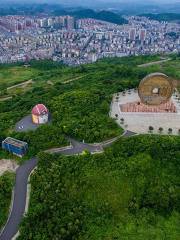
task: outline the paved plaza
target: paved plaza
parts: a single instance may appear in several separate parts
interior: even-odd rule
[[[149,126],[153,127],[153,129],[150,133],[160,133],[159,128],[162,128],[161,134],[166,134],[179,135],[180,133],[180,100],[178,100],[179,96],[177,92],[173,94],[173,95],[171,99],[176,108],[176,113],[168,112],[122,112],[120,106],[124,104],[136,102],[140,102],[140,99],[136,90],[132,89],[125,92],[122,92],[114,94],[111,106],[110,115],[112,118],[116,119],[116,121],[123,129],[142,134],[147,133],[149,133]],[[172,132],[169,132],[169,129],[172,129]]]
[[[43,125],[41,124],[34,124],[32,121],[32,115],[30,114],[27,116],[26,116],[20,120],[20,121],[16,123],[15,127],[15,131],[18,132],[24,132],[33,131],[37,129],[39,127]],[[50,112],[49,115],[49,120],[47,124],[50,124],[52,122],[52,118]]]

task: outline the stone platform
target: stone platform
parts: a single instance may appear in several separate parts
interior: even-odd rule
[[[168,103],[160,105],[158,107],[143,105],[145,104],[140,103],[140,99],[136,90],[132,89],[125,92],[121,93],[114,94],[111,106],[110,116],[115,119],[120,126],[126,130],[127,130],[141,134],[145,133],[149,133],[149,126],[153,127],[153,131],[151,133],[159,134],[161,132],[161,134],[167,134],[180,135],[180,106],[179,93],[176,92],[172,97]],[[172,128],[172,132],[168,130]],[[159,131],[159,128],[161,128],[162,131]]]

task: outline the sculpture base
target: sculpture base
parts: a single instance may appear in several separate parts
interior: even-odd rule
[[[172,101],[168,101],[167,103],[161,104],[157,106],[152,106],[146,105],[140,102],[136,101],[137,102],[131,102],[124,104],[120,104],[120,108],[121,112],[143,112],[150,113],[148,112],[155,113],[176,113],[177,111],[176,107]]]

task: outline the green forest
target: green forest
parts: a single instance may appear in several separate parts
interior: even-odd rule
[[[115,121],[109,118],[109,108],[113,93],[129,88],[136,87],[138,83],[150,70],[138,68],[137,65],[146,62],[159,59],[158,56],[137,57],[127,58],[117,58],[109,60],[108,59],[100,61],[95,64],[91,64],[75,68],[69,67],[49,61],[31,61],[31,68],[26,68],[22,65],[0,65],[1,72],[0,85],[0,130],[1,134],[0,139],[1,140],[8,136],[14,137],[28,142],[29,146],[29,152],[26,157],[34,156],[40,151],[48,148],[67,145],[67,140],[63,137],[66,135],[80,140],[84,140],[91,143],[106,140],[121,134],[122,130],[116,125]],[[52,121],[50,125],[40,127],[36,132],[16,133],[14,130],[16,122],[25,116],[31,113],[31,109],[38,103],[42,103],[47,106],[52,116]],[[9,91],[6,89],[19,83],[19,76],[21,76],[21,82],[27,81],[27,76],[32,79],[33,83],[29,86],[21,88],[14,88]],[[8,155],[0,149],[0,156]],[[14,75],[17,71],[17,79]],[[6,77],[6,85],[3,80]],[[13,76],[13,82],[11,77]]]
[[[111,11],[104,10],[100,11],[96,11],[89,9],[84,9],[82,10],[70,12],[67,12],[67,14],[69,14],[73,16],[78,19],[87,18],[93,18],[99,20],[106,21],[111,23],[120,24],[118,25],[126,24],[129,22],[124,18],[118,14],[115,13]]]
[[[162,13],[154,14],[148,13],[146,14],[142,14],[139,16],[144,16],[154,20],[161,21],[180,21],[180,14],[178,13]]]
[[[18,240],[31,239],[54,239],[101,240],[127,239],[131,240],[153,239],[164,240],[162,239],[177,240],[180,236],[179,226],[180,218],[180,200],[179,181],[180,137],[137,136],[130,138],[122,138],[110,148],[109,148],[102,154],[91,155],[87,153],[83,155],[70,157],[47,155],[43,153],[39,154],[39,163],[37,169],[31,178],[32,190],[29,212],[21,224]]]
[[[149,135],[125,138],[121,137],[113,146],[106,149],[104,153],[91,155],[84,151],[82,155],[67,157],[46,154],[42,152],[50,148],[69,145],[66,136],[89,143],[101,142],[121,135],[124,131],[108,116],[113,93],[137,87],[142,78],[153,72],[162,72],[175,79],[180,79],[180,55],[168,56],[172,59],[159,65],[154,65],[147,67],[139,67],[140,64],[161,60],[163,56],[154,56],[146,56],[104,59],[92,64],[84,65],[77,67],[70,67],[50,61],[30,61],[30,67],[25,67],[22,63],[9,65],[0,65],[0,142],[6,137],[11,136],[28,142],[29,146],[28,154],[18,162],[22,163],[33,156],[38,155],[39,159],[38,167],[31,178],[31,189],[30,208],[20,227],[20,235],[18,239],[67,240],[86,240],[156,239],[161,240],[166,239],[175,240],[179,238],[180,234],[178,226],[180,221],[179,210],[180,203],[179,178],[180,137]],[[31,131],[24,133],[17,133],[14,125],[25,116],[31,113],[31,109],[38,103],[44,103],[50,111],[52,121],[48,124],[40,127],[35,131]],[[1,178],[0,182],[3,186],[0,193],[0,227],[7,217],[10,203],[12,188],[12,182],[7,179],[1,183]],[[0,149],[0,159],[12,159],[14,156]],[[15,85],[28,81],[29,79],[33,80],[23,88]]]
[[[113,93],[130,88],[137,87],[140,80],[149,73],[160,71],[176,79],[180,79],[180,59],[178,55],[172,55],[172,60],[165,63],[144,68],[137,67],[143,63],[159,60],[161,56],[146,56],[122,58],[105,59],[101,60],[94,64],[83,65],[75,68],[69,67],[62,64],[49,61],[31,61],[29,69],[22,64],[8,65],[0,65],[0,133],[0,141],[6,137],[11,136],[28,142],[29,146],[29,150],[26,159],[35,155],[40,151],[54,147],[58,147],[67,145],[66,135],[82,141],[91,143],[104,141],[120,135],[123,131],[116,124],[114,120],[109,118],[109,113],[110,105]],[[52,120],[50,124],[38,128],[35,133],[33,130],[25,133],[19,133],[15,132],[15,124],[25,116],[31,113],[32,108],[38,103],[42,103],[47,106],[51,114]],[[32,79],[32,83],[24,87],[16,87],[16,85],[27,81],[28,79]],[[11,157],[5,152],[0,149],[0,156]]]
[[[11,203],[12,190],[14,183],[14,173],[9,172],[5,172],[1,177],[0,175],[0,231],[1,229],[5,223],[6,222],[9,211],[10,201]]]

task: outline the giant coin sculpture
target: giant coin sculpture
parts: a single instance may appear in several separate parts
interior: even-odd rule
[[[163,103],[166,103],[171,97],[173,93],[173,85],[172,81],[169,77],[164,74],[160,73],[153,73],[144,78],[140,83],[138,90],[139,96],[141,100],[141,102],[147,105],[159,105]]]

